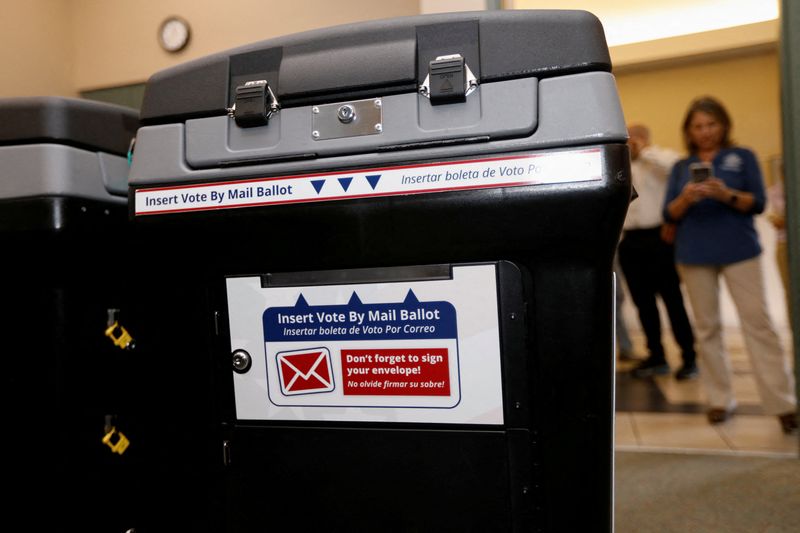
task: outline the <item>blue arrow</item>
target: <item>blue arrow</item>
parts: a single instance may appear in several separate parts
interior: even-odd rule
[[[366,178],[374,191],[377,185],[377,184],[381,177],[381,175],[367,175]]]
[[[324,178],[323,180],[312,180],[311,183],[314,188],[318,194],[319,194],[325,182]]]
[[[413,291],[410,288],[403,303],[408,304],[417,304],[420,302],[419,301]]]
[[[347,191],[353,178],[351,177],[348,177],[344,178],[338,178],[338,180],[342,187],[345,192]]]
[[[309,305],[304,297],[301,292],[295,306],[295,307],[302,308],[309,307]]]
[[[362,305],[362,303],[360,299],[357,294],[354,291],[348,303],[348,305],[354,306],[357,305]]]

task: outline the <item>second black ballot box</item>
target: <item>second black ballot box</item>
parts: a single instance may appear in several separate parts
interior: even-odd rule
[[[4,479],[7,490],[4,499],[4,522],[24,531],[123,531],[132,525],[132,498],[135,494],[129,447],[132,427],[127,402],[126,371],[133,339],[119,322],[127,293],[126,266],[130,252],[127,234],[128,151],[139,121],[133,109],[95,102],[55,97],[0,99],[0,273],[3,282],[0,298],[0,353],[3,357],[2,392]]]

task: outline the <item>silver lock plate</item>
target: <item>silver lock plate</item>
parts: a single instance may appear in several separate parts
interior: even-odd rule
[[[380,134],[383,128],[382,119],[382,101],[378,98],[321,105],[312,107],[312,126],[311,137],[315,140],[322,140]]]

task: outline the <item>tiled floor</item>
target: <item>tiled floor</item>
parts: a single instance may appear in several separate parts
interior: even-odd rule
[[[684,453],[700,453],[746,455],[763,455],[797,457],[800,452],[800,445],[797,435],[784,435],[775,416],[765,416],[761,411],[754,380],[740,332],[736,329],[726,330],[726,344],[732,359],[734,371],[734,389],[739,405],[735,415],[727,422],[712,427],[706,420],[704,397],[701,384],[698,379],[678,383],[672,376],[661,376],[645,380],[636,380],[628,376],[628,370],[636,363],[618,362],[616,434],[616,449],[624,451],[668,451]],[[666,331],[664,342],[671,368],[677,369],[680,364],[679,351]],[[637,353],[645,354],[643,334],[631,330],[631,336]],[[783,339],[788,351],[790,337],[788,332],[782,332]]]

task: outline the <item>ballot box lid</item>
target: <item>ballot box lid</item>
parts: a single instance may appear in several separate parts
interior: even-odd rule
[[[544,78],[591,71],[611,71],[611,64],[602,25],[593,14],[583,11],[559,10],[512,10],[415,16],[345,25],[270,39],[201,58],[154,74],[147,83],[141,115],[143,124],[179,122],[188,119],[224,115],[230,111],[238,87],[255,80],[266,80],[282,108],[418,91],[428,74],[431,60],[451,54],[460,54],[478,83],[483,84],[527,77]]]
[[[119,155],[126,155],[138,127],[138,116],[135,110],[121,106],[86,100],[48,96],[0,99],[0,145],[13,145],[46,143],[69,145],[92,151],[109,153]]]

